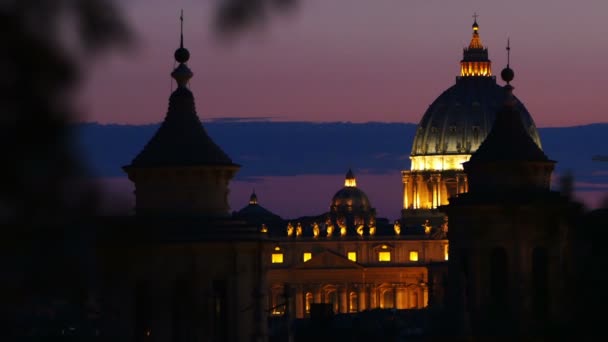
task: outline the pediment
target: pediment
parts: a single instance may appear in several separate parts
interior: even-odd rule
[[[302,262],[292,267],[298,269],[360,269],[364,267],[357,263],[350,260],[344,256],[327,250],[326,250],[314,255],[313,255],[311,259],[305,262]]]

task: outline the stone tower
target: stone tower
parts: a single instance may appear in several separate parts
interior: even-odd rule
[[[184,215],[225,216],[229,214],[228,196],[229,192],[228,185],[240,166],[232,162],[228,155],[208,136],[196,112],[193,94],[187,86],[193,74],[186,64],[190,56],[189,51],[183,47],[183,32],[180,38],[180,46],[175,52],[174,57],[178,64],[171,74],[178,86],[170,96],[168,112],[158,131],[129,165],[122,167],[135,186],[136,211],[137,215]]]
[[[551,176],[555,162],[547,158],[522,123],[509,82],[513,79],[513,72],[508,65],[501,75],[508,85],[504,86],[504,102],[487,137],[463,168],[468,178],[469,192],[452,197],[448,206],[442,207],[449,218],[448,307],[455,332],[473,336],[506,335],[526,336],[545,333],[567,321],[568,309],[566,291],[569,269],[568,234],[573,224],[572,219],[575,206],[565,197],[550,189]]]

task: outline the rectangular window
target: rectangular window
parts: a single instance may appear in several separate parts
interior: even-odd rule
[[[446,260],[447,262],[449,255],[449,245],[447,244],[445,245],[444,246],[444,260]]]
[[[312,253],[308,252],[304,252],[303,255],[303,261],[306,262],[312,258]]]
[[[418,258],[418,251],[410,251],[409,254],[409,260],[412,261],[416,261],[420,260]]]
[[[390,262],[391,260],[391,252],[387,251],[382,251],[378,253],[378,260],[381,262]]]
[[[348,252],[347,254],[347,258],[352,261],[355,262],[357,261],[357,253],[355,252]]]
[[[281,253],[274,253],[273,252],[271,261],[274,265],[274,263],[283,263],[283,254]]]

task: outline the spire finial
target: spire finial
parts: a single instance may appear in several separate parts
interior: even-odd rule
[[[510,67],[509,62],[510,64],[510,40],[508,37],[506,49],[507,53],[507,66],[502,70],[501,74],[501,78],[509,85],[510,81],[512,81],[514,77],[514,72]]]
[[[507,67],[509,67],[510,61],[510,39],[508,36],[506,49],[507,51]]]
[[[183,10],[182,8],[180,15],[180,48],[183,48]]]
[[[173,71],[171,75],[176,81],[179,87],[185,87],[190,79],[193,75],[192,73],[185,63],[189,60],[190,54],[188,50],[183,46],[183,9],[180,14],[180,47],[175,50],[174,57],[179,64]]]
[[[175,59],[178,63],[186,63],[189,59],[190,55],[188,50],[184,48],[183,39],[183,10],[181,10],[180,17],[180,47],[176,50],[174,55]]]

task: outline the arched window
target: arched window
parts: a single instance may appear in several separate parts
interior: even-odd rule
[[[339,301],[338,294],[337,290],[333,289],[327,292],[327,303],[330,303],[333,311],[335,313],[339,312]]]
[[[381,308],[385,308],[386,309],[390,308],[394,308],[394,289],[390,288],[383,290],[382,297]]]
[[[311,303],[313,303],[313,295],[311,292],[307,292],[305,295],[305,310],[307,314],[310,314],[311,307]]]
[[[350,292],[349,297],[349,312],[357,312],[358,310],[358,296],[356,292]]]

